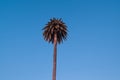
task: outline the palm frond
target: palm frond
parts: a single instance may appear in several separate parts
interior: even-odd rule
[[[50,19],[50,20],[43,29],[44,30],[43,35],[45,40],[49,42],[54,43],[54,39],[55,33],[57,36],[57,43],[60,43],[64,41],[62,40],[66,40],[67,36],[67,27],[64,22],[63,22],[61,18],[59,19],[54,18]]]

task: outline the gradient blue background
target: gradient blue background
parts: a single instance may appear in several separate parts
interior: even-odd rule
[[[52,67],[53,49],[53,45],[48,43],[44,41],[42,34],[42,29],[49,20],[49,19],[53,17],[62,18],[65,23],[67,24],[69,32],[68,39],[62,44],[58,46],[58,55],[57,76],[57,80],[120,80],[120,0],[0,0],[0,80],[52,80]]]

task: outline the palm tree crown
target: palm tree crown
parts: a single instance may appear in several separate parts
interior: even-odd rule
[[[60,43],[64,41],[62,40],[66,40],[67,34],[67,27],[63,21],[61,20],[63,19],[59,19],[54,18],[50,19],[50,23],[49,21],[43,29],[44,30],[43,35],[45,40],[49,42],[54,43],[54,38],[56,34],[57,39],[57,43]]]

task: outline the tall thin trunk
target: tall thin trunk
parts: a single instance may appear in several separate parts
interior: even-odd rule
[[[52,80],[56,80],[56,71],[57,59],[57,35],[55,33],[54,40],[54,48],[53,61],[53,69]]]

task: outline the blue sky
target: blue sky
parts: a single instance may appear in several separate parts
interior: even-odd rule
[[[63,0],[0,0],[0,80],[52,80],[52,67],[53,45],[48,43],[44,41],[42,34],[42,29],[49,20],[50,18],[54,17],[58,18],[62,18],[65,23],[67,24],[69,32],[68,39],[64,43],[59,45],[58,49],[57,80],[120,80],[120,4],[120,0],[71,0],[67,1]]]

